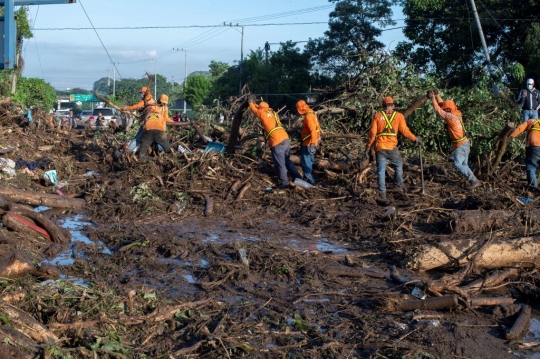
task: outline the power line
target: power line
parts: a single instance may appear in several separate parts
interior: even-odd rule
[[[224,26],[222,25],[176,25],[174,26],[151,26],[129,27],[101,27],[97,28],[93,27],[65,28],[38,28],[34,30],[39,31],[60,31],[71,30],[69,31],[78,30],[136,30],[159,29],[173,29],[196,28],[216,28]],[[247,24],[241,26],[252,27],[275,26],[307,25],[324,24],[329,24],[326,20],[325,22],[308,22],[286,23],[276,23],[254,24]]]
[[[79,0],[79,2],[85,14],[89,21],[92,26],[92,28],[96,34],[96,35],[101,43],[110,60],[113,64],[113,66],[116,70],[117,71],[120,78],[122,78],[122,77],[119,72],[116,68],[116,66],[109,53],[99,35],[97,31],[89,17],[81,1]]]

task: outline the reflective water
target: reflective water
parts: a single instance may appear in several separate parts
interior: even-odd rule
[[[93,225],[89,222],[86,222],[84,215],[79,214],[65,218],[59,221],[60,226],[64,228],[69,229],[72,237],[69,248],[57,254],[54,258],[49,260],[47,259],[41,263],[45,263],[60,266],[70,265],[74,263],[73,252],[74,245],[78,242],[90,245],[94,245],[94,242],[81,232],[86,226]],[[103,242],[99,241],[96,248],[105,254],[111,255],[112,253],[109,248],[107,248]],[[44,206],[40,206],[39,208]]]

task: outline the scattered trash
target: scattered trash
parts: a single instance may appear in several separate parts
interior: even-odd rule
[[[224,152],[226,145],[222,143],[216,142],[209,142],[204,151],[207,151],[222,152],[220,153]]]
[[[388,217],[395,213],[396,209],[394,206],[389,207],[385,212],[384,215],[386,217]]]
[[[183,146],[182,145],[178,145],[178,152],[183,153],[185,153],[189,155],[192,155],[192,152],[190,150]]]
[[[21,171],[20,169],[20,173],[25,174],[33,175],[35,173],[27,167],[23,168]]]
[[[2,158],[0,158],[0,166],[1,170],[10,176],[15,176],[16,174],[15,167],[16,165],[14,161],[10,159]]]
[[[36,162],[37,167],[38,167],[44,170],[52,163],[52,160],[48,158],[44,157],[46,158],[40,158],[36,159],[35,164]]]
[[[50,170],[46,172],[45,171],[43,178],[47,181],[48,181],[53,185],[56,187],[58,184],[57,174],[56,170]]]
[[[15,168],[27,168],[32,171],[36,169],[37,165],[35,162],[27,162],[23,160],[25,159],[19,158],[16,163]]]
[[[533,199],[532,198],[524,197],[518,197],[518,202],[524,205],[528,204],[529,203],[533,202]]]
[[[314,187],[313,185],[299,178],[297,178],[294,180],[294,184],[305,189],[310,189]]]
[[[186,207],[186,206],[177,202],[173,202],[169,207],[169,212],[180,214],[182,213],[182,212]]]
[[[416,287],[411,291],[411,296],[412,296],[418,299],[424,300],[426,297],[425,293],[420,289],[421,288]]]
[[[79,176],[84,177],[100,176],[101,174],[101,172],[97,172],[93,170],[90,170],[85,173]]]
[[[238,248],[238,253],[240,257],[241,261],[244,265],[249,267],[249,259],[248,261],[246,250],[244,248],[240,248],[239,250]]]

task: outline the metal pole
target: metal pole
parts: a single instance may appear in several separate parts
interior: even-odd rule
[[[187,50],[184,50],[185,54],[185,77],[183,85],[184,98],[183,102],[184,101],[183,113],[185,114],[186,112],[186,105],[185,92],[185,88],[187,80]]]
[[[113,97],[115,97],[115,89],[116,73],[116,68],[114,65],[113,74],[114,74],[113,77]]]
[[[239,82],[239,96],[241,96],[242,86],[242,75],[243,71],[242,67],[243,59],[243,52],[244,34],[244,28],[242,25],[241,30],[242,28],[241,35],[241,56],[239,68],[240,77]]]
[[[172,91],[174,91],[174,76],[172,76]]]
[[[488,65],[488,70],[491,71],[491,63],[489,54],[487,46],[482,29],[480,20],[475,4],[474,0],[470,0],[470,1],[478,29],[481,42],[487,59]]]
[[[155,82],[154,91],[154,98],[157,99],[157,59],[154,59],[155,65],[155,75],[154,84]]]

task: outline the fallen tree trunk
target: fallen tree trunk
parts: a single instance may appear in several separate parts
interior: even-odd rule
[[[37,206],[44,206],[56,208],[67,208],[80,209],[84,207],[86,203],[84,199],[78,199],[70,198],[53,194],[48,194],[19,190],[10,188],[0,187],[0,195],[8,202],[20,203]]]
[[[400,302],[397,309],[404,311],[410,311],[418,309],[425,310],[432,310],[446,308],[452,308],[458,305],[458,295],[450,295],[448,296],[436,297],[423,300],[405,300]]]
[[[240,132],[240,126],[242,122],[243,117],[242,116],[244,112],[248,106],[248,102],[249,101],[245,100],[234,114],[231,126],[231,130],[228,144],[225,151],[229,154],[233,154],[235,151],[235,147],[238,140],[238,136]]]
[[[532,210],[514,212],[506,210],[492,210],[488,211],[480,210],[471,210],[461,211],[457,210],[451,213],[448,225],[451,231],[455,233],[482,232],[488,232],[502,228],[505,226],[520,227],[527,225],[532,230],[538,227],[536,218],[540,218],[540,209],[530,209]]]
[[[322,160],[317,160],[313,163],[313,167],[320,170],[324,170],[326,169],[336,171],[348,171],[351,167],[351,163],[345,162],[344,161],[334,162],[324,159],[320,159]],[[299,156],[294,155],[290,155],[291,162],[296,165],[300,165],[301,161]]]
[[[416,248],[412,252],[408,253],[405,265],[408,268],[416,270],[428,270],[442,267],[459,266],[466,264],[474,257],[483,242],[479,240],[466,239],[462,240],[423,245]],[[523,265],[536,266],[540,265],[540,237],[525,237],[517,239],[505,241],[499,240],[494,240],[488,244],[481,255],[476,258],[472,266],[475,269],[492,269],[502,267],[513,267],[517,265]]]
[[[53,242],[60,243],[68,243],[71,239],[71,235],[69,231],[63,229],[57,225],[40,213],[32,211],[32,210],[20,205],[15,204],[11,203],[9,207],[10,212],[23,216],[27,217],[31,219],[37,223],[47,231],[50,235]]]
[[[12,327],[28,336],[39,343],[53,343],[59,338],[51,332],[39,322],[28,314],[21,310],[11,305],[0,300],[0,311],[9,318],[9,321]]]
[[[9,212],[2,217],[2,222],[6,228],[16,232],[23,233],[33,238],[39,239],[40,238],[44,238],[50,241],[52,240],[48,232],[42,228],[36,225],[34,221],[29,218],[23,216],[19,216],[13,213]]]
[[[514,122],[508,122],[503,130],[500,131],[498,135],[498,139],[494,146],[495,159],[493,161],[490,168],[488,170],[488,176],[491,176],[497,169],[499,165],[506,150],[508,142],[508,137],[513,130],[514,130],[515,126]]]
[[[513,341],[518,340],[521,336],[523,332],[529,325],[532,310],[530,306],[526,305],[522,305],[521,311],[516,321],[506,336],[507,339]]]

